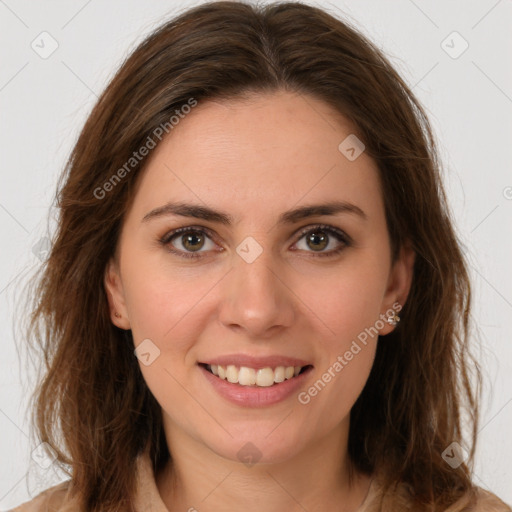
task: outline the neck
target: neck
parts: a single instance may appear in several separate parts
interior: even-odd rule
[[[203,444],[187,436],[178,428],[166,428],[166,436],[172,459],[162,472],[156,475],[157,488],[169,512],[198,511],[223,511],[227,512],[243,510],[250,512],[265,510],[285,510],[292,512],[335,510],[346,512],[355,512],[363,502],[369,490],[371,477],[354,471],[351,478],[350,465],[347,452],[348,424],[326,436],[288,460],[277,463],[258,463],[250,465],[221,457]]]

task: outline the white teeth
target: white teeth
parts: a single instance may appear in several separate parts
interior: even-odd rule
[[[270,386],[274,384],[274,372],[271,368],[267,367],[268,368],[259,369],[256,373],[256,385],[259,386],[266,387]]]
[[[239,373],[237,369],[234,365],[228,365],[226,369],[226,378],[229,382],[233,383],[237,383],[238,381],[238,373]]]
[[[268,387],[274,385],[274,383],[280,383],[293,377],[299,375],[302,368],[301,366],[287,366],[289,367],[279,366],[274,369],[267,367],[258,370],[251,368],[242,366],[240,368],[234,365],[227,365],[226,367],[219,365],[208,365],[207,367],[215,375],[224,380],[227,380],[232,383],[237,383],[243,386],[251,386]]]
[[[285,379],[285,367],[281,366],[280,366],[276,368],[274,374],[274,381],[277,383],[283,382]]]
[[[238,376],[238,382],[242,385],[253,385],[257,383],[257,377],[256,372],[254,369],[245,367],[241,367]]]

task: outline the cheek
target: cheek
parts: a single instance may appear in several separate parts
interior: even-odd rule
[[[376,351],[377,331],[382,328],[380,316],[383,297],[387,282],[387,261],[382,261],[373,256],[373,252],[369,251],[357,258],[348,259],[327,277],[316,276],[317,285],[309,295],[308,300],[314,315],[319,317],[328,329],[328,334],[321,337],[320,360],[317,369],[317,380],[306,390],[301,403],[328,410],[332,413],[327,419],[327,423],[330,427],[347,415],[364,387],[372,367]]]
[[[364,388],[373,365],[376,348],[376,340],[370,340],[364,343],[356,339],[343,338],[336,340],[326,341],[323,348],[329,355],[317,366],[315,378],[297,396],[298,405],[303,421],[301,428],[303,432],[314,432],[318,435],[324,435],[330,432],[349,418],[351,410]]]
[[[363,389],[372,368],[375,356],[378,336],[370,328],[364,326],[364,322],[354,320],[349,311],[337,316],[336,336],[324,337],[319,352],[321,356],[316,367],[315,379],[302,392],[298,397],[299,403],[310,410],[310,420],[314,421],[314,411],[329,411],[329,414],[324,416],[324,423],[322,428],[327,432],[349,415],[350,411]]]
[[[165,340],[176,339],[176,333],[189,329],[196,324],[192,320],[200,309],[200,302],[212,286],[209,276],[191,275],[189,270],[166,262],[165,258],[146,258],[139,258],[135,257],[125,263],[125,297],[133,335],[135,342],[145,338],[150,338],[156,340],[163,344]],[[179,350],[179,344],[175,348]]]
[[[329,272],[317,273],[316,277],[303,278],[297,281],[297,287],[301,288],[297,295],[304,297],[313,314],[323,321],[331,335],[336,339],[347,340],[354,338],[365,329],[375,325],[381,312],[383,298],[387,283],[386,262],[377,261],[370,253],[344,260],[338,267],[333,267]]]

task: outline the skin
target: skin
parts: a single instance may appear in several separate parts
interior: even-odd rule
[[[153,151],[124,222],[116,254],[107,267],[105,277],[113,323],[123,329],[131,329],[136,346],[149,337],[161,353],[148,367],[139,363],[144,379],[162,408],[166,438],[174,463],[156,476],[158,491],[169,510],[234,511],[287,510],[291,511],[356,510],[369,492],[370,477],[360,474],[349,482],[347,450],[350,410],[365,385],[373,363],[377,341],[376,335],[306,406],[298,402],[296,393],[282,402],[261,409],[233,405],[215,392],[196,364],[218,355],[240,353],[261,356],[278,354],[303,358],[314,366],[302,390],[307,390],[351,345],[352,341],[398,301],[403,306],[410,288],[415,253],[405,247],[392,265],[390,245],[376,163],[364,153],[351,162],[337,148],[356,129],[323,102],[308,96],[282,92],[239,100],[201,103],[193,109]],[[168,215],[141,222],[146,213],[172,200],[198,204],[226,212],[236,218],[232,227],[200,219]],[[291,208],[341,199],[358,206],[368,216],[366,220],[350,212],[310,217],[291,225],[277,225],[278,216]],[[157,241],[177,227],[207,227],[215,236],[198,233],[201,258],[184,258],[171,253]],[[328,246],[316,247],[300,230],[321,223],[343,230],[354,242],[332,257],[315,256],[344,245],[328,232]],[[247,236],[253,237],[264,251],[250,264],[235,251]],[[258,448],[262,459],[251,467],[240,462],[237,453],[248,441]],[[173,239],[172,248],[193,253],[182,232]],[[385,322],[378,334],[385,337],[394,327]]]

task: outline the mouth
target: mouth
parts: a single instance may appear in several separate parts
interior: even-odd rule
[[[220,365],[201,363],[197,363],[203,368],[210,373],[218,378],[243,387],[274,387],[286,381],[291,380],[311,370],[313,366],[309,364],[304,366],[277,366],[273,368],[269,366],[262,368],[253,368],[245,366],[227,365]]]

